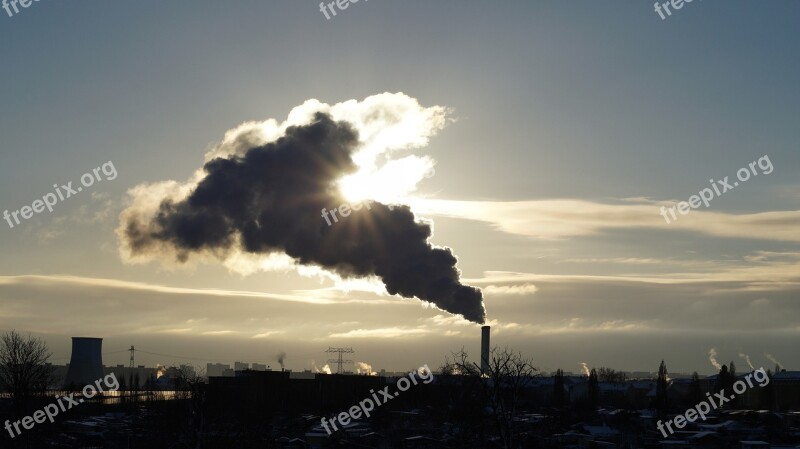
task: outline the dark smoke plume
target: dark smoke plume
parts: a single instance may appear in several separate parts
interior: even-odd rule
[[[408,206],[389,206],[376,202],[329,226],[320,214],[323,208],[331,210],[346,202],[336,187],[337,179],[358,169],[351,157],[358,144],[358,134],[348,122],[335,122],[329,115],[319,112],[309,125],[288,127],[284,136],[273,142],[252,148],[242,154],[213,159],[204,165],[205,176],[184,200],[163,199],[153,222],[129,215],[122,224],[122,234],[134,256],[171,248],[180,262],[186,261],[192,253],[209,253],[223,257],[237,247],[249,253],[263,255],[282,251],[301,264],[320,266],[346,277],[379,276],[389,293],[428,301],[439,308],[477,323],[486,321],[481,290],[461,283],[456,258],[448,248],[434,247],[427,242],[432,233],[430,224],[418,222]]]
[[[279,363],[282,369],[286,368],[285,367],[286,352],[280,352],[277,356],[277,360]]]

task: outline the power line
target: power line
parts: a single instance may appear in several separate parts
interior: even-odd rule
[[[130,350],[126,349],[124,350],[108,352],[104,352],[103,351],[102,356],[115,354],[128,351]],[[52,360],[62,360],[69,359],[72,357],[70,356],[63,356],[61,357],[53,357]]]
[[[137,352],[143,353],[151,355],[181,359],[191,360],[204,361],[208,361],[208,358],[202,358],[188,357],[172,355],[150,352],[140,349],[136,349]]]
[[[131,346],[130,348],[102,353],[103,356],[117,354],[125,352],[129,352],[131,354],[130,361],[130,365],[133,366],[134,362],[134,351],[136,352],[163,357],[167,357],[177,359],[201,361],[208,362],[210,358],[202,358],[182,356],[152,352]],[[59,360],[70,359],[69,355],[64,357],[57,357],[51,359],[53,360]],[[301,357],[314,355],[313,353],[306,353],[298,355]],[[350,360],[342,360],[342,363],[354,363]],[[329,363],[338,363],[338,359],[336,360],[328,360]],[[353,352],[351,347],[349,352]],[[349,348],[341,348],[345,350]]]
[[[329,359],[328,363],[337,363],[337,374],[342,374],[342,365],[345,363],[353,363],[352,360],[343,360],[343,354],[348,353],[354,353],[354,350],[351,348],[334,348],[330,347],[324,352],[329,353],[338,353],[338,359]]]

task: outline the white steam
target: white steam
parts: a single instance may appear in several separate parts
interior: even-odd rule
[[[714,369],[720,370],[723,366],[717,361],[716,356],[717,358],[717,353],[716,349],[712,347],[708,352],[709,356],[709,360],[711,364],[716,368]]]

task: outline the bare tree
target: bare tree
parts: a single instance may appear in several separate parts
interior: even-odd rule
[[[488,405],[503,447],[507,449],[511,449],[519,446],[519,436],[516,427],[516,419],[519,405],[522,399],[525,388],[532,382],[538,371],[533,365],[531,359],[525,358],[522,354],[507,348],[499,349],[495,347],[490,351],[488,372],[482,373],[479,365],[470,361],[467,353],[463,348],[446,359],[441,369],[442,373],[467,376],[479,386]]]
[[[626,382],[627,378],[627,374],[621,371],[617,371],[613,369],[606,367],[601,367],[597,369],[598,380],[601,382],[620,383]]]
[[[36,393],[43,392],[48,386],[51,380],[52,368],[46,364],[51,355],[45,342],[41,339],[30,336],[24,337],[14,330],[0,336],[0,391],[5,391],[11,394],[16,412],[22,412],[24,402]]]
[[[176,381],[176,399],[181,399],[187,406],[186,411],[188,431],[189,435],[188,442],[189,446],[197,449],[201,448],[202,440],[205,424],[205,416],[204,412],[205,404],[206,382],[205,370],[199,367],[181,366],[178,370],[178,375]]]

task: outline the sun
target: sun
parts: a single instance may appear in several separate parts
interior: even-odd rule
[[[433,168],[434,162],[428,157],[408,156],[404,158],[389,161],[379,168],[361,168],[358,172],[341,178],[338,184],[341,194],[350,202],[361,202],[365,200],[372,200],[387,204],[403,204],[417,188],[418,184],[425,178],[430,178],[434,172]]]

